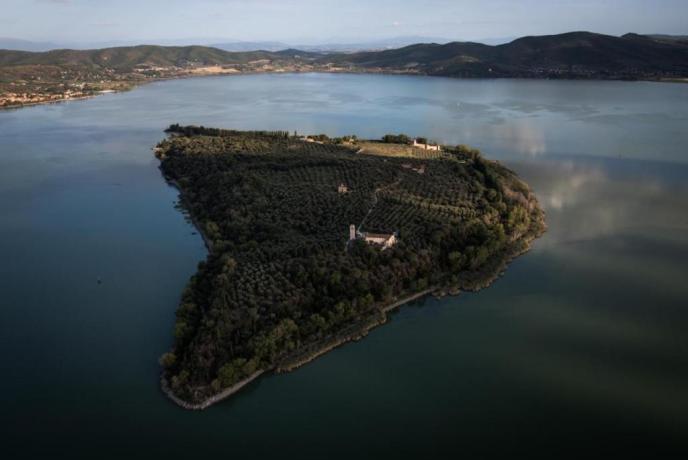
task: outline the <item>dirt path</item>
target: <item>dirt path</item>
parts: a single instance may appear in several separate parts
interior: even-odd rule
[[[373,193],[373,201],[371,206],[361,222],[359,224],[357,228],[357,232],[361,232],[364,224],[372,212],[375,208],[379,201],[378,197],[378,193],[385,190],[389,189],[397,185],[401,182],[401,177],[398,177],[393,183],[380,187],[376,188]]]
[[[402,178],[398,177],[393,183],[380,187],[376,188],[373,193],[373,198],[371,206],[362,220],[356,228],[357,233],[361,233],[364,224],[368,218],[375,208],[379,201],[378,197],[378,193],[384,190],[386,190],[400,183]],[[347,240],[345,247],[346,252],[349,248],[351,240]]]

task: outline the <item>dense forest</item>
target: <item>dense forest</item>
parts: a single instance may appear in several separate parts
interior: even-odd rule
[[[262,369],[267,371],[357,325],[385,321],[384,307],[405,296],[430,289],[472,289],[484,286],[504,268],[504,263],[527,248],[529,242],[544,230],[543,215],[528,187],[506,168],[481,156],[480,152],[464,146],[446,147],[436,159],[419,156],[392,157],[361,153],[355,137],[315,141],[284,132],[246,132],[174,125],[168,129],[170,136],[155,148],[165,177],[179,188],[184,206],[203,234],[210,252],[186,287],[177,312],[173,349],[161,357],[165,382],[177,398],[193,403],[200,402]],[[384,250],[361,239],[349,241],[349,224],[355,224],[361,232],[397,233],[398,244]],[[405,140],[408,136],[389,136],[384,141]]]

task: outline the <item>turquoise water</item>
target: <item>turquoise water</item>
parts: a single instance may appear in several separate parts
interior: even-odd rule
[[[394,76],[313,74],[203,78],[156,83],[132,91],[88,100],[0,112],[0,335],[2,443],[8,458],[429,458],[647,454],[653,458],[688,452],[688,231],[688,85],[618,82],[471,80]],[[293,373],[263,378],[234,398],[201,413],[187,412],[169,403],[159,391],[157,357],[170,346],[175,307],[182,289],[205,252],[201,239],[175,206],[178,193],[163,182],[150,149],[174,122],[244,129],[278,129],[378,137],[391,131],[428,136],[439,142],[472,144],[520,173],[534,188],[546,212],[550,230],[487,291],[439,300],[430,299],[401,309],[387,325]]]

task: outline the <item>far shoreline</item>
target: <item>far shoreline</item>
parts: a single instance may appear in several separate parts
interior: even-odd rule
[[[635,83],[644,82],[666,84],[688,84],[688,78],[637,79],[617,78],[600,79],[596,78],[569,78],[525,77],[458,77],[410,72],[402,72],[356,69],[354,70],[340,70],[268,71],[225,72],[190,74],[157,78],[139,82],[130,82],[130,86],[125,89],[109,89],[82,96],[31,102],[19,104],[0,106],[0,111],[9,111],[44,105],[86,100],[109,94],[114,94],[128,92],[150,84],[178,80],[214,77],[232,77],[256,75],[303,75],[312,74],[335,75],[374,75],[443,78],[452,80],[483,81],[513,80],[518,81],[545,81],[588,82],[624,82]]]

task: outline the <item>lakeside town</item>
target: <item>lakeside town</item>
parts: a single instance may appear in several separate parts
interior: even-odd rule
[[[337,65],[331,63],[321,64],[308,61],[301,61],[297,59],[286,60],[260,59],[239,64],[206,65],[195,63],[189,63],[185,65],[170,65],[138,64],[132,70],[123,71],[107,68],[92,71],[43,69],[37,73],[30,69],[24,72],[16,71],[10,76],[6,70],[0,67],[0,108],[16,108],[24,106],[82,99],[110,93],[130,90],[140,85],[161,80],[207,76],[234,75],[264,73],[307,73],[311,72],[330,73],[382,73],[383,69],[377,68],[368,69]]]
[[[376,73],[437,76],[460,78],[502,78],[632,80],[685,82],[688,78],[688,42],[678,37],[669,38],[635,34],[616,36],[585,32],[571,32],[552,36],[523,37],[498,46],[462,42],[438,43],[420,43],[400,48],[343,53],[331,52],[311,52],[294,49],[278,51],[251,51],[231,52],[207,46],[168,47],[147,45],[86,50],[57,49],[44,52],[0,50],[0,109],[90,97],[109,92],[127,90],[148,82],[169,79],[202,76],[265,73]]]

